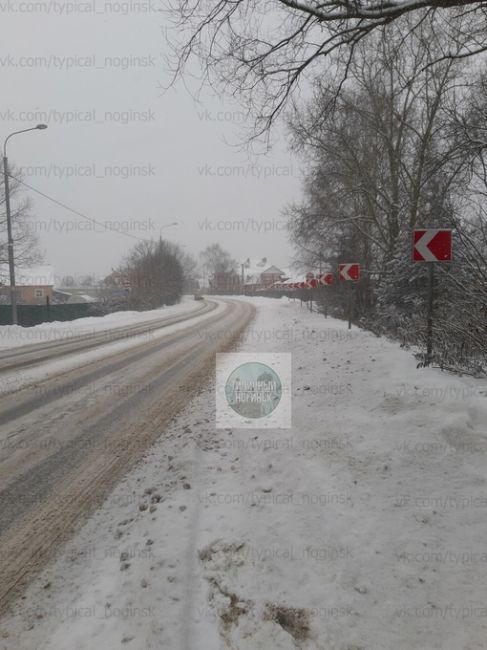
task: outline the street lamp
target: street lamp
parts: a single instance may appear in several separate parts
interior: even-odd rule
[[[7,225],[8,243],[8,258],[10,282],[11,305],[12,319],[12,324],[17,325],[17,299],[15,281],[15,268],[11,216],[10,205],[9,178],[7,152],[7,141],[13,136],[22,133],[34,130],[43,130],[49,128],[44,124],[38,124],[37,126],[13,132],[5,138],[3,149],[3,168],[4,176],[5,198]]]
[[[174,222],[166,224],[165,224],[160,227],[159,240],[159,246],[162,247],[162,235],[161,233],[163,229],[170,227],[179,225],[178,222]]]
[[[160,227],[160,234],[163,228],[164,229],[170,227],[179,225],[178,222],[174,222],[166,224],[165,224]]]

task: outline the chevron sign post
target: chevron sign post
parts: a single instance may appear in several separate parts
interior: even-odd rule
[[[331,273],[326,273],[319,275],[319,281],[321,285],[328,285],[328,286],[333,284],[333,274]]]
[[[315,289],[318,286],[319,282],[314,273],[309,271],[306,275],[306,287],[311,290]],[[314,291],[310,291],[308,303],[309,309],[312,313],[313,309]]]
[[[322,290],[324,286],[329,286],[333,284],[333,273],[322,273],[320,272],[317,276],[318,284],[321,290]],[[322,299],[322,305],[323,309],[324,317],[327,318],[328,313],[328,306],[327,299]],[[323,298],[323,294],[321,291],[322,296]]]
[[[429,366],[432,360],[433,338],[433,319],[434,297],[434,268],[436,263],[442,263],[451,262],[453,258],[452,253],[452,231],[448,229],[415,229],[413,233],[412,261],[422,263],[426,262],[429,269],[427,312],[426,351],[425,366]]]
[[[354,309],[354,300],[353,283],[357,283],[360,278],[360,263],[343,263],[338,265],[338,272],[339,280],[349,282],[348,297],[348,329],[351,329]]]
[[[339,277],[340,281],[358,281],[360,278],[360,265],[357,263],[349,263],[345,264],[339,264]]]
[[[413,262],[452,262],[452,230],[428,229],[418,230],[413,231]]]

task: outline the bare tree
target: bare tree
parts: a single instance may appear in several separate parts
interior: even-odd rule
[[[10,170],[10,180],[9,184],[11,205],[12,231],[13,235],[15,260],[16,264],[23,266],[40,262],[42,257],[38,247],[38,238],[35,229],[35,222],[32,218],[30,200],[23,194],[18,172]],[[0,264],[6,264],[8,260],[7,237],[7,221],[6,217],[3,166],[0,162]]]
[[[177,303],[180,299],[183,291],[184,277],[182,265],[180,260],[181,254],[178,247],[161,239],[157,242],[151,241],[143,241],[135,245],[124,262],[118,270],[120,276],[127,280],[129,285],[128,302],[129,308],[140,310],[152,309]]]
[[[237,262],[231,257],[230,253],[225,250],[217,243],[205,247],[200,256],[200,263],[203,273],[205,286],[209,287],[213,293],[234,293],[240,288],[240,277],[236,270],[237,268]]]
[[[336,90],[327,77],[316,84],[314,98],[306,106],[296,109],[290,122],[294,148],[314,164],[305,185],[306,203],[291,211],[294,218],[291,224],[295,237],[303,243],[312,240],[349,242],[366,266],[380,272],[384,264],[394,257],[397,240],[404,229],[410,230],[420,221],[433,223],[443,210],[442,202],[448,201],[453,185],[460,194],[469,182],[469,161],[462,141],[452,135],[452,113],[458,110],[456,95],[462,70],[458,62],[449,60],[431,69],[423,64],[440,49],[429,45],[429,53],[425,54],[425,48],[397,47],[403,33],[398,31],[392,36],[377,35],[367,44],[360,44],[354,61],[350,67],[350,83],[330,111],[325,110]],[[413,82],[403,87],[401,80],[412,75]],[[370,57],[369,48],[373,48],[374,58]]]
[[[202,63],[204,75],[211,83],[222,84],[233,93],[237,93],[255,116],[255,132],[260,135],[267,130],[305,80],[312,81],[322,73],[324,60],[328,60],[328,67],[336,70],[338,93],[346,77],[357,46],[377,31],[388,34],[392,26],[405,23],[404,36],[405,43],[427,22],[436,31],[445,35],[445,47],[430,64],[450,58],[462,58],[483,52],[487,47],[486,2],[467,0],[329,0],[325,3],[314,0],[276,0],[264,3],[254,0],[169,0],[170,12],[182,37],[182,46],[179,37],[174,47],[174,68],[176,76],[182,74],[189,60],[195,57]],[[333,55],[341,56],[341,63],[337,65]]]
[[[317,83],[312,101],[295,111],[290,123],[294,146],[311,165],[305,184],[305,201],[289,210],[290,227],[299,255],[319,252],[321,259],[333,268],[342,261],[356,261],[362,264],[363,279],[356,289],[357,312],[374,331],[393,333],[407,343],[422,344],[424,340],[426,281],[423,267],[410,262],[411,232],[415,227],[450,227],[455,229],[456,252],[455,263],[437,274],[438,296],[435,332],[441,351],[437,359],[444,365],[460,363],[463,368],[486,361],[485,346],[480,343],[485,317],[485,269],[481,260],[485,258],[485,241],[480,217],[485,201],[484,190],[477,182],[478,206],[473,206],[471,198],[476,169],[482,171],[480,148],[471,144],[476,133],[464,133],[482,120],[473,118],[472,100],[481,113],[480,100],[466,79],[464,63],[450,58],[433,67],[426,64],[441,51],[442,39],[424,27],[421,47],[398,46],[397,39],[402,39],[401,30],[373,36],[370,41],[359,45],[349,71],[349,83],[335,103],[332,111],[324,111],[335,91],[327,77]],[[331,290],[326,292],[341,316],[347,299],[343,292]],[[403,78],[412,78],[411,84],[402,84]],[[368,47],[373,47],[374,57],[369,56]],[[476,275],[468,269],[476,266]],[[463,131],[457,125],[466,125]]]
[[[209,276],[213,277],[219,274],[232,273],[236,268],[236,262],[227,251],[222,248],[218,243],[207,246],[200,255],[202,268]]]
[[[184,278],[184,291],[188,293],[196,291],[199,287],[198,278],[199,274],[198,269],[198,262],[194,256],[180,249],[179,250],[178,258],[183,270]]]

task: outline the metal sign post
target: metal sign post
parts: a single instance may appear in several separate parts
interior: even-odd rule
[[[452,250],[452,231],[449,229],[415,229],[413,233],[412,262],[426,263],[428,268],[427,322],[426,333],[426,352],[424,365],[427,366],[431,365],[433,357],[433,329],[434,295],[434,269],[435,263],[447,263],[453,261]]]
[[[352,322],[353,300],[353,283],[351,282],[349,283],[348,298],[348,329],[351,330],[352,326]]]
[[[321,292],[324,308],[324,316],[326,320],[328,313],[328,304],[326,292],[324,292],[324,286],[329,286],[333,284],[333,273],[324,273],[319,276],[320,288],[320,294]]]
[[[429,366],[432,361],[433,339],[433,320],[434,298],[434,263],[429,261],[428,266],[429,277],[428,286],[427,320],[426,353],[425,366]]]
[[[309,298],[308,305],[309,310],[312,314],[313,310],[313,290],[317,283],[315,276],[313,272],[308,272],[306,275],[306,280],[305,285],[308,291],[308,296]]]
[[[321,301],[323,306],[323,311],[325,319],[327,318],[327,302],[326,295],[324,289],[324,284],[321,283],[320,286]]]
[[[358,282],[360,278],[361,271],[359,263],[341,263],[338,267],[338,274],[339,280],[349,282],[350,286],[347,297],[348,325],[349,331],[352,327],[352,322],[354,306],[354,300],[355,293],[352,287],[352,285]]]

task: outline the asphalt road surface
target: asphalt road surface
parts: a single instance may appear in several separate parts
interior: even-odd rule
[[[121,339],[134,332],[151,331],[154,335],[131,347],[85,363],[74,369],[59,371],[53,376],[11,393],[0,395],[0,614],[61,545],[108,494],[118,480],[164,430],[164,426],[203,384],[213,370],[215,353],[230,347],[254,315],[254,308],[247,303],[231,300],[221,300],[219,309],[214,301],[205,301],[196,312],[127,328],[119,328],[112,335]],[[24,347],[0,354],[0,380],[15,367],[27,369],[107,344],[107,336],[104,332],[100,337],[84,337],[74,340]],[[163,332],[165,327],[183,320],[187,322],[184,330]]]

